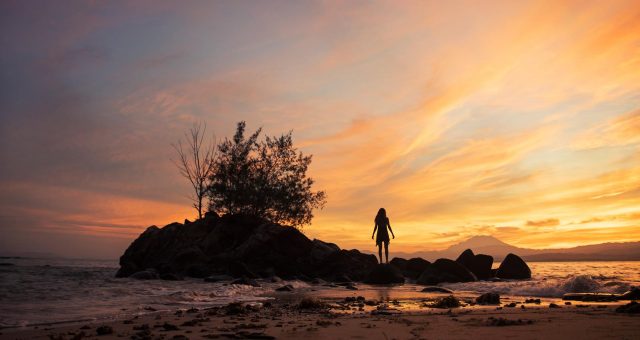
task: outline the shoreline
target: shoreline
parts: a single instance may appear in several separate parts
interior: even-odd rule
[[[499,338],[514,337],[530,339],[563,339],[574,336],[584,339],[596,339],[607,337],[631,339],[640,334],[639,314],[616,313],[615,308],[627,302],[562,302],[558,299],[529,300],[524,297],[503,297],[500,305],[472,305],[469,297],[462,294],[454,294],[464,305],[456,308],[432,308],[431,304],[450,294],[431,294],[422,298],[380,300],[359,295],[357,291],[336,291],[338,296],[309,299],[314,291],[304,293],[291,292],[270,294],[274,299],[263,302],[237,303],[199,309],[195,308],[153,312],[142,315],[110,320],[76,321],[65,323],[53,323],[1,329],[0,339],[79,339],[88,338],[111,339],[153,339],[157,338],[176,339],[246,338],[263,339],[298,339],[302,337],[336,339],[368,338],[375,339],[470,338]],[[554,302],[558,307],[550,307]]]

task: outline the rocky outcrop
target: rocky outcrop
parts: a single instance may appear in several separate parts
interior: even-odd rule
[[[421,258],[412,258],[408,260],[401,258],[394,258],[388,263],[401,271],[404,276],[408,278],[413,280],[417,279],[420,275],[431,263],[428,261]]]
[[[176,277],[186,276],[202,278],[225,274],[234,277],[250,278],[278,276],[284,278],[320,278],[331,280],[340,276],[347,276],[355,280],[361,280],[378,264],[375,256],[361,253],[356,250],[342,250],[337,245],[308,238],[297,229],[246,216],[230,215],[219,217],[214,214],[207,214],[205,218],[184,224],[173,223],[161,228],[154,226],[149,227],[134,241],[120,258],[120,268],[117,273],[117,277],[128,277],[135,273],[144,272],[138,275],[143,279],[152,278],[151,272],[166,278],[170,274]]]
[[[473,273],[471,272],[464,266],[455,261],[448,259],[439,259],[427,267],[419,277],[417,281],[418,284],[429,285],[435,285],[439,283],[446,282],[452,283],[459,282],[467,282],[476,281],[477,279]]]
[[[475,255],[471,249],[467,249],[456,259],[456,263],[457,262],[464,266],[472,272],[477,278],[481,280],[485,280],[493,277],[492,273],[493,257],[488,255],[480,254]]]
[[[514,254],[510,253],[505,258],[500,265],[496,273],[496,277],[504,279],[527,279],[531,278],[531,271],[527,264],[518,256]]]
[[[405,279],[401,272],[395,267],[389,264],[377,264],[371,271],[367,276],[364,281],[365,283],[374,284],[391,284],[404,283]]]

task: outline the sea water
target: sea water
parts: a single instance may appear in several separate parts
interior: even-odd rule
[[[15,258],[0,260],[0,327],[13,327],[57,322],[109,320],[162,311],[221,305],[237,301],[258,302],[273,298],[275,288],[290,283],[301,292],[318,296],[338,297],[356,294],[378,297],[382,299],[424,297],[424,293],[420,293],[422,287],[414,284],[381,288],[360,284],[358,291],[348,291],[341,287],[330,287],[310,285],[302,281],[261,282],[262,287],[255,287],[225,283],[207,283],[200,279],[186,279],[182,281],[166,281],[156,280],[144,281],[115,277],[118,266],[116,261],[101,261],[54,259],[36,259]],[[560,297],[567,292],[596,292],[621,293],[635,286],[640,286],[640,262],[540,262],[529,263],[533,276],[531,280],[494,282],[482,281],[467,283],[448,283],[441,286],[470,295],[488,292],[496,292],[504,295],[534,297]]]

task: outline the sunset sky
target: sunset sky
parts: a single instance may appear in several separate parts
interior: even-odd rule
[[[147,225],[163,225],[197,216],[186,197],[190,189],[170,160],[174,153],[170,146],[195,122],[204,121],[218,139],[232,136],[237,121],[246,120],[250,131],[262,127],[269,136],[293,130],[294,141],[303,152],[314,155],[310,174],[328,195],[327,205],[304,230],[306,234],[348,248],[375,251],[371,236],[374,215],[380,207],[386,207],[396,236],[389,249],[406,252],[441,249],[475,235],[491,235],[520,247],[542,248],[640,240],[640,2],[633,1],[550,1],[387,1],[144,1],[118,2],[96,1],[1,1],[0,12],[0,254],[19,252],[48,252],[71,257],[116,258]]]

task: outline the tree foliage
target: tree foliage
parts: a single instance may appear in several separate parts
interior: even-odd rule
[[[245,136],[245,122],[239,122],[233,139],[226,139],[218,145],[218,156],[214,162],[214,169],[209,178],[209,188],[208,193],[210,205],[209,210],[224,214],[245,214],[262,217],[272,221],[298,227],[310,223],[313,217],[313,209],[323,207],[326,201],[324,191],[312,191],[314,181],[305,175],[312,160],[312,156],[305,156],[294,147],[291,132],[277,137],[266,137],[260,141],[261,128],[249,136]]]

